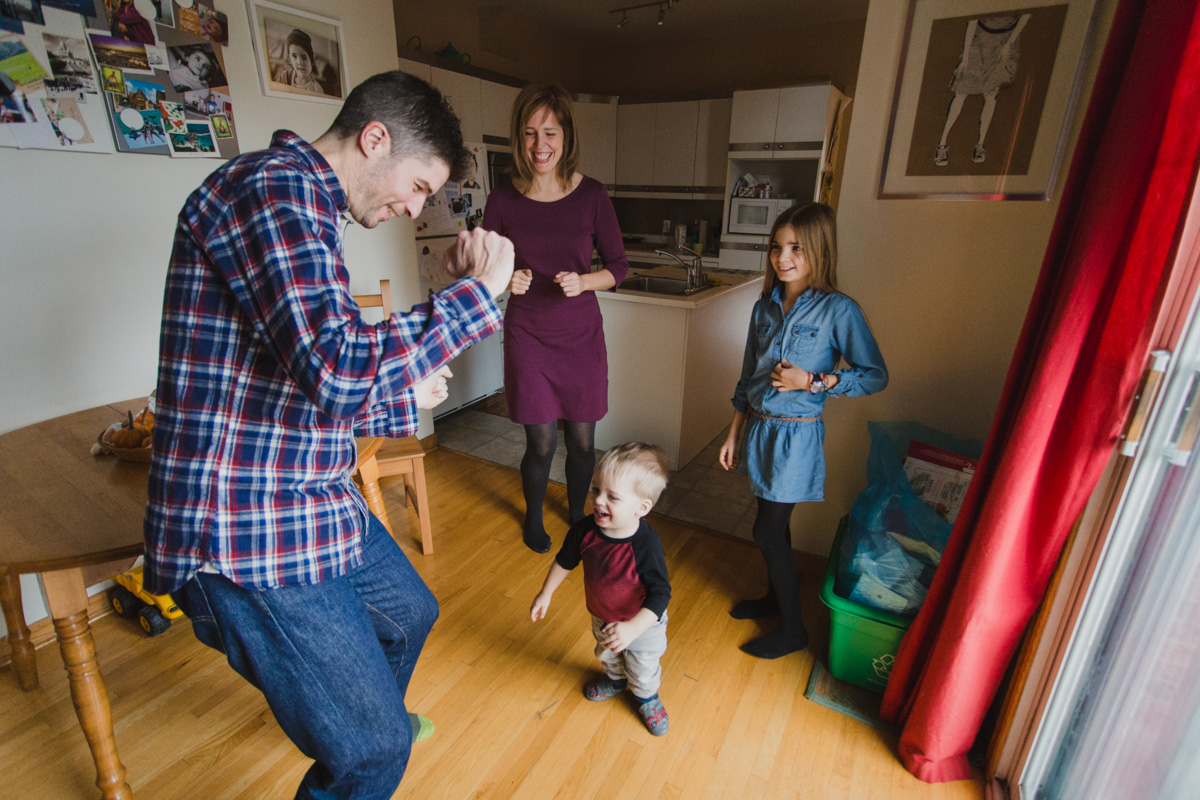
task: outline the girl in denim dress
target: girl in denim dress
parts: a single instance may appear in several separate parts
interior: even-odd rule
[[[774,222],[763,294],[753,309],[741,374],[732,401],[735,411],[728,435],[719,453],[719,463],[727,470],[736,466],[746,472],[759,503],[752,533],[766,561],[769,589],[764,597],[738,602],[729,613],[740,620],[780,614],[780,626],[771,633],[742,645],[743,651],[760,658],[775,658],[804,649],[809,641],[800,613],[800,583],[791,547],[790,516],[796,502],[823,501],[825,473],[822,412],[828,396],[856,397],[885,389],[889,378],[885,363],[861,309],[854,300],[836,290],[836,234],[833,210],[824,204],[808,203],[789,208]]]

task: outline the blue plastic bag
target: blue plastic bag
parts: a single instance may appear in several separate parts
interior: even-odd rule
[[[902,459],[912,441],[919,441],[974,459],[981,457],[983,442],[959,439],[916,422],[868,422],[872,442],[867,465],[868,487],[857,496],[851,511],[847,535],[843,537],[834,592],[845,598],[898,614],[914,615],[923,602],[941,554],[945,549],[952,526],[915,495],[904,470]]]

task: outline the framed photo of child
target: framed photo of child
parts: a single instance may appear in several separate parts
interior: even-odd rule
[[[1046,200],[1052,196],[1078,94],[1078,84],[1093,35],[1096,0],[980,0],[966,5],[955,0],[910,0],[878,193],[879,198],[1019,200]]]
[[[267,0],[247,0],[255,52],[263,95],[306,100],[340,105],[347,93],[343,29],[339,21],[279,5]]]

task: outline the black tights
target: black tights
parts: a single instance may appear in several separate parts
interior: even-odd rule
[[[526,516],[523,529],[526,544],[542,553],[549,549],[549,538],[544,529],[542,508],[557,440],[557,422],[525,426],[527,447],[521,463],[522,486],[526,507]],[[565,421],[566,471],[569,518],[572,523],[584,517],[585,504],[590,489],[595,463],[594,440],[595,422],[581,422]]]
[[[753,529],[753,537],[765,560],[768,573],[768,595],[761,600],[749,603],[768,603],[778,610],[781,625],[775,632],[743,645],[743,649],[755,656],[773,658],[805,648],[808,638],[801,615],[800,580],[791,546],[790,517],[795,503],[780,503],[758,498],[758,507]]]

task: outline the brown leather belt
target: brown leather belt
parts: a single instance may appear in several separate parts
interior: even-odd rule
[[[789,418],[769,416],[760,413],[750,408],[750,413],[754,416],[765,420],[795,422],[811,422],[820,420],[820,416],[804,418]]]

